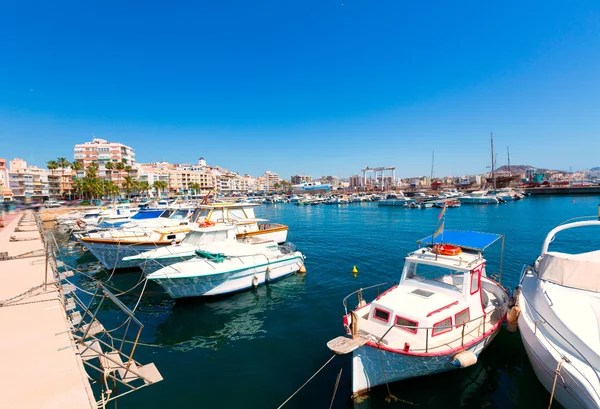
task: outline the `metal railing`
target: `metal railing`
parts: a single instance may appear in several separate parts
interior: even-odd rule
[[[467,325],[481,320],[481,322],[477,327],[473,327],[470,332],[476,331],[482,327],[481,336],[486,335],[486,325],[487,317],[492,315],[496,312],[500,312],[500,322],[502,315],[502,306],[498,306],[488,312],[484,312],[484,314],[471,320],[458,324],[443,326],[428,327],[403,325],[394,324],[388,328],[388,329],[377,342],[378,345],[381,345],[387,335],[395,328],[400,328],[415,333],[421,330],[425,330],[425,349],[412,349],[413,351],[418,352],[424,351],[425,353],[429,353],[429,345],[430,331],[433,337],[433,329],[438,330],[451,329],[462,327],[460,338],[456,338],[449,341],[444,339],[444,344],[450,344],[460,339],[461,342],[460,347],[464,346],[465,329]]]
[[[363,300],[362,293],[363,295],[363,291],[372,289],[377,288],[377,297],[381,294],[380,290],[381,286],[389,284],[389,282],[385,282],[377,284],[368,287],[362,288],[359,289],[347,295],[343,300],[344,309],[345,311],[345,315],[349,314],[348,313],[347,303],[349,298],[354,295],[356,294],[358,298],[358,303]]]

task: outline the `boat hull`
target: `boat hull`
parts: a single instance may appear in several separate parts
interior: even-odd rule
[[[354,395],[364,393],[376,386],[391,382],[449,371],[458,367],[452,365],[453,358],[460,351],[452,351],[448,354],[430,355],[423,356],[394,352],[365,345],[354,351],[352,361],[352,390]],[[464,349],[473,353],[478,356],[494,339],[501,326],[498,326],[491,334],[480,341]],[[381,370],[383,361],[383,366],[385,373]]]
[[[254,276],[257,276],[257,286],[276,280],[297,272],[303,264],[303,257],[299,252],[288,257],[284,257],[269,263],[255,264],[245,268],[228,270],[226,262],[220,263],[225,271],[208,274],[199,274],[195,276],[187,276],[179,277],[175,274],[164,275],[160,271],[148,276],[148,279],[154,281],[163,287],[170,296],[175,299],[182,298],[220,295],[245,290],[253,287]],[[199,268],[205,267],[205,263],[199,263]],[[269,273],[266,268],[270,267]]]
[[[157,265],[151,268],[162,268],[162,265],[150,260],[140,259],[124,261],[123,257],[135,256],[141,253],[155,249],[159,246],[166,245],[171,245],[171,243],[159,244],[135,244],[137,245],[97,243],[80,240],[84,247],[92,253],[100,262],[104,267],[110,270],[117,268],[133,268],[137,267],[141,268],[148,267],[153,263]]]
[[[412,203],[416,200],[412,199],[386,199],[378,201],[378,205],[381,206],[392,206],[392,207],[396,206],[401,207],[405,205],[406,204]]]
[[[527,293],[527,280],[537,280],[537,278],[525,277],[523,283],[524,292],[520,296],[519,304],[522,309],[518,319],[518,325],[520,334],[529,360],[537,377],[546,390],[551,393],[554,383],[556,370],[563,354],[571,357],[569,362],[563,362],[554,390],[554,398],[567,409],[578,408],[600,408],[600,398],[597,392],[600,388],[598,379],[591,376],[587,381],[573,365],[577,361],[570,351],[566,351],[563,346],[554,343],[555,338],[544,325],[547,321],[535,312],[522,297],[527,296],[531,298],[534,294]],[[537,304],[536,309],[542,307]],[[554,318],[549,312],[547,315]]]

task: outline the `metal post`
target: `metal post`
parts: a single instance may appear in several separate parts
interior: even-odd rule
[[[466,324],[464,322],[462,326],[461,342],[461,346],[464,346],[464,336],[465,328]]]
[[[499,270],[500,268],[499,279],[499,284],[502,284],[502,273],[503,261],[504,243],[504,235],[502,235],[501,254],[500,259],[500,263]],[[600,212],[600,207],[599,210]]]
[[[45,261],[45,272],[44,287],[44,291],[47,291],[48,276],[48,272],[49,256],[48,241],[46,240],[44,240],[44,244],[46,256]]]
[[[429,329],[426,329],[426,346],[425,351],[427,354],[428,350],[428,343],[429,333]]]

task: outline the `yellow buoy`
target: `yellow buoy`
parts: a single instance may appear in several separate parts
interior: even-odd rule
[[[352,274],[353,274],[355,278],[358,273],[358,270],[356,266],[354,266],[352,270]]]
[[[306,268],[304,264],[302,264],[299,269],[299,273],[304,274],[306,273]]]

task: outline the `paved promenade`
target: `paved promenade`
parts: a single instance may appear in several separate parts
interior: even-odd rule
[[[59,293],[53,284],[44,289],[45,265],[42,242],[31,213],[25,212],[18,215],[5,218],[5,227],[0,230],[0,253],[8,252],[9,258],[36,250],[35,256],[20,259],[0,261],[0,360],[1,364],[0,377],[0,409],[76,409],[97,408],[81,359],[74,348],[60,349],[71,344],[71,337],[65,311]],[[21,216],[33,222],[24,222],[18,227]],[[24,293],[26,294],[11,301],[6,300]],[[48,272],[49,281],[53,280],[51,272]]]

